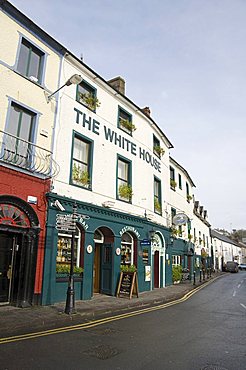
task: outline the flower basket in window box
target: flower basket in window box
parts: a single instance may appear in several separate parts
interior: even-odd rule
[[[101,104],[97,98],[97,97],[90,93],[79,93],[79,100],[89,108],[94,111],[96,110],[96,108],[100,107]]]
[[[191,201],[193,197],[191,195],[187,195],[187,202],[190,202]]]
[[[130,200],[131,200],[133,194],[131,185],[123,184],[119,186],[119,196],[125,199]]]
[[[86,186],[88,187],[90,184],[90,180],[88,171],[85,171],[81,170],[79,166],[75,166],[77,165],[75,164],[74,163],[72,173],[72,177],[73,181],[79,184],[79,185]]]
[[[61,278],[68,277],[70,272],[70,265],[68,264],[57,264],[56,267],[56,276],[57,278]],[[81,277],[83,272],[83,268],[81,267],[74,266],[74,276]]]
[[[170,185],[171,189],[175,190],[177,185],[176,181],[172,179],[170,179]]]
[[[120,126],[126,128],[127,130],[132,132],[136,130],[136,126],[130,121],[126,119],[120,119]]]
[[[121,272],[132,272],[132,273],[137,271],[137,269],[135,265],[122,265],[120,266]]]
[[[154,202],[154,208],[155,212],[160,213],[161,213],[161,205],[157,199],[155,197]]]
[[[160,157],[164,155],[165,154],[165,150],[160,146],[159,145],[155,145],[153,148],[153,151]]]

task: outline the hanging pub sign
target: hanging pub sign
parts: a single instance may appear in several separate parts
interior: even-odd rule
[[[116,296],[118,297],[127,298],[131,299],[133,294],[135,294],[138,298],[138,288],[137,273],[135,272],[121,272],[120,274],[120,278],[119,282]]]

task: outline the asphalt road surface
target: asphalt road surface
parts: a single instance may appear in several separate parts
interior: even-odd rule
[[[229,273],[202,289],[184,302],[168,307],[135,316],[122,317],[114,321],[109,319],[106,323],[97,324],[93,327],[82,326],[76,330],[40,337],[29,339],[25,337],[20,340],[0,345],[0,370],[17,370],[41,369],[50,370],[77,370],[81,369],[128,370],[159,370],[246,370],[246,271],[235,274]]]

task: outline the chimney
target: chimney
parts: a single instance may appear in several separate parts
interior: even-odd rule
[[[118,76],[119,77],[116,77],[110,80],[108,80],[108,83],[116,90],[120,93],[124,95],[125,95],[125,81],[122,77]]]
[[[145,107],[141,109],[144,114],[149,117],[150,117],[151,113],[150,108],[149,107]]]

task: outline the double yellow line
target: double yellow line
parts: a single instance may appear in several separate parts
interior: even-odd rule
[[[184,295],[184,296],[177,300],[162,304],[147,308],[141,309],[131,312],[92,321],[88,323],[84,323],[65,327],[48,330],[30,333],[3,338],[0,338],[0,344],[4,344],[14,342],[26,340],[33,339],[46,336],[51,335],[67,332],[78,330],[82,330],[95,327],[101,325],[111,322],[120,320],[140,315],[169,307],[178,304],[183,303],[200,290],[205,287],[213,281],[207,281],[207,282]]]

